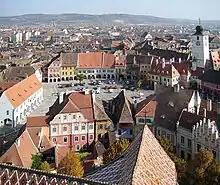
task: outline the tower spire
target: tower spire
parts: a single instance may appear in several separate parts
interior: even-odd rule
[[[199,22],[200,27],[201,25],[201,19],[199,17],[199,21],[198,19]]]

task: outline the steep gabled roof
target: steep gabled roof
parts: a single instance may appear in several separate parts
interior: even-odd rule
[[[117,96],[113,99],[112,104],[114,108],[113,117],[115,124],[119,123],[133,123],[133,106],[130,99],[126,96],[125,91],[122,90]]]
[[[106,113],[103,106],[99,104],[96,102],[94,104],[94,115],[96,120],[99,121],[106,120],[110,120],[110,119]]]
[[[13,145],[1,156],[0,161],[3,163],[11,163],[15,165],[27,167],[30,167],[32,163],[32,158],[31,160],[32,154],[35,155],[38,151],[38,150],[33,141],[27,129],[26,129]]]
[[[144,116],[154,117],[157,106],[157,103],[155,99],[156,95],[150,95],[150,96],[146,98],[146,99],[142,101],[137,104],[137,108],[135,116],[146,117]]]
[[[145,126],[143,131],[139,134],[122,155],[110,163],[99,168],[93,172],[85,176],[86,178],[91,179],[100,180],[104,182],[116,184],[121,185],[127,185],[152,184],[156,184],[169,185],[177,183],[177,178],[176,174],[175,165],[160,145],[157,140],[147,126]]]

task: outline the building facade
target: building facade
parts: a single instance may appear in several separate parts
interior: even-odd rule
[[[4,111],[1,112],[0,116],[1,126],[6,125],[10,126],[15,127],[19,124],[23,124],[26,118],[36,107],[40,105],[40,104],[43,100],[43,88],[41,83],[37,78],[35,74],[33,74],[22,81],[14,85],[6,90],[2,92],[0,99],[0,104]]]
[[[58,145],[62,147],[69,147],[76,151],[80,151],[89,150],[90,146],[94,140],[95,136],[94,137],[95,128],[93,112],[93,100],[91,92],[76,92],[68,95],[64,94],[60,94],[60,95],[57,101],[57,105],[51,108],[51,113],[50,118],[51,116],[50,127],[50,137],[53,143]],[[59,111],[56,110],[58,105],[60,107]],[[54,115],[54,111],[56,112]]]

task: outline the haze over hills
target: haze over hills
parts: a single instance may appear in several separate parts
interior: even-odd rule
[[[120,14],[105,14],[99,15],[79,14],[74,13],[70,14],[30,14],[15,16],[4,17],[0,17],[0,25],[32,25],[49,24],[53,23],[58,24],[80,24],[78,23],[87,24],[99,25],[102,24],[136,24],[134,25],[141,24],[193,24],[198,22],[198,21],[186,19],[182,19],[164,18],[146,15],[142,15]],[[204,24],[220,24],[220,21],[203,21]]]

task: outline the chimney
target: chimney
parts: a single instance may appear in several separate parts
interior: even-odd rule
[[[158,65],[159,61],[159,59],[156,59],[156,67]]]
[[[136,57],[135,55],[133,59],[133,64],[137,64]]]
[[[158,83],[154,82],[154,91],[156,94],[157,90],[157,84]]]
[[[166,62],[165,64],[165,59],[163,57],[162,64],[162,68],[165,68]]]
[[[217,102],[217,114],[219,114],[220,116],[220,102]]]
[[[59,104],[61,104],[64,100],[64,98],[65,92],[60,92],[59,97]]]
[[[196,62],[194,60],[192,63],[192,69],[191,67],[192,71],[196,71],[197,65],[196,67]]]
[[[137,109],[137,101],[138,100],[134,99],[134,111],[138,110]]]
[[[207,111],[205,107],[204,109],[204,118],[208,117],[207,116]]]
[[[174,92],[177,93],[180,91],[180,85],[178,84],[177,83],[174,87]]]
[[[213,100],[209,99],[207,101],[207,109],[208,111],[212,111],[212,101]]]

